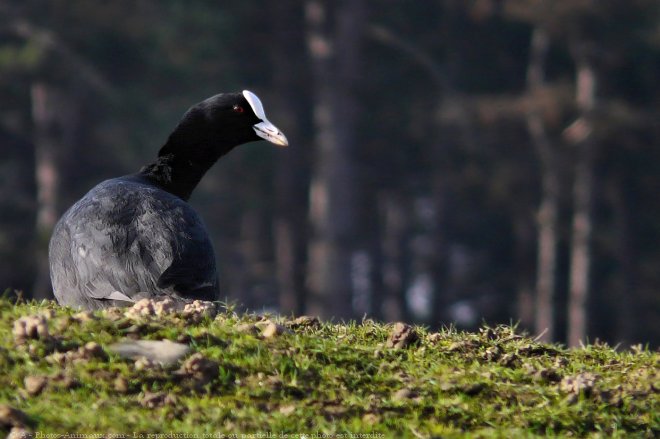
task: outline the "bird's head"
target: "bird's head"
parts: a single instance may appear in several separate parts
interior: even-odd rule
[[[188,110],[171,136],[166,146],[160,151],[159,156],[172,152],[172,147],[179,148],[185,144],[185,148],[207,147],[217,148],[223,152],[243,143],[264,139],[280,147],[288,146],[288,141],[284,134],[273,124],[266,117],[263,105],[258,97],[248,90],[235,93],[224,93],[213,96],[195,105]]]

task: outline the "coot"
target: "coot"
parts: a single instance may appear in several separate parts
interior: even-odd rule
[[[202,220],[187,202],[192,192],[208,169],[223,155],[240,144],[263,139],[280,146],[288,146],[287,138],[266,117],[261,101],[254,93],[246,90],[239,93],[218,94],[195,105],[187,111],[158,154],[157,159],[137,173],[105,181],[96,186],[66,212],[55,227],[49,246],[50,275],[56,299],[60,304],[92,310],[113,306],[128,305],[142,298],[167,297],[183,301],[196,299],[215,300],[219,297],[217,271],[213,248]]]

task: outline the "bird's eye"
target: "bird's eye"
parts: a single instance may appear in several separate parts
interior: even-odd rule
[[[233,107],[233,111],[237,113],[242,113],[244,112],[244,108],[242,106],[238,105],[234,105]]]

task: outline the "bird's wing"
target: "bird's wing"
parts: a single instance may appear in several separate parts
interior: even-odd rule
[[[193,297],[206,300],[217,300],[217,292],[218,286],[214,252],[203,224],[198,220],[187,229],[190,233],[186,238],[178,240],[179,248],[175,253],[171,263],[158,279],[157,286],[162,289],[171,289],[184,297]]]
[[[104,209],[102,201],[84,199],[75,206],[71,215],[65,218],[63,224],[69,235],[68,255],[75,270],[75,279],[81,295],[94,299],[114,299],[117,291],[130,300],[136,300],[139,294],[155,290],[156,281],[162,270],[155,262],[145,240],[140,238],[139,233],[133,225],[137,213],[137,209],[114,203],[110,203],[114,209]]]
[[[96,188],[67,212],[56,229],[51,247],[51,269],[56,295],[67,294],[71,299],[73,289],[79,297],[76,301],[103,300],[116,300],[131,301],[155,295],[191,296],[198,298],[215,297],[217,290],[217,278],[213,250],[202,222],[189,205],[180,199],[158,191],[129,185]],[[66,303],[76,305],[83,303]]]

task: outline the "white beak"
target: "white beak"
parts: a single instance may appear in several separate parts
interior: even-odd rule
[[[267,120],[265,120],[252,126],[258,136],[276,145],[285,147],[288,146],[288,141],[283,133],[275,126]]]
[[[258,97],[253,93],[247,90],[243,90],[243,95],[251,107],[254,113],[254,114],[262,121],[252,126],[258,136],[278,146],[288,146],[288,141],[282,132],[266,118],[262,103]]]

